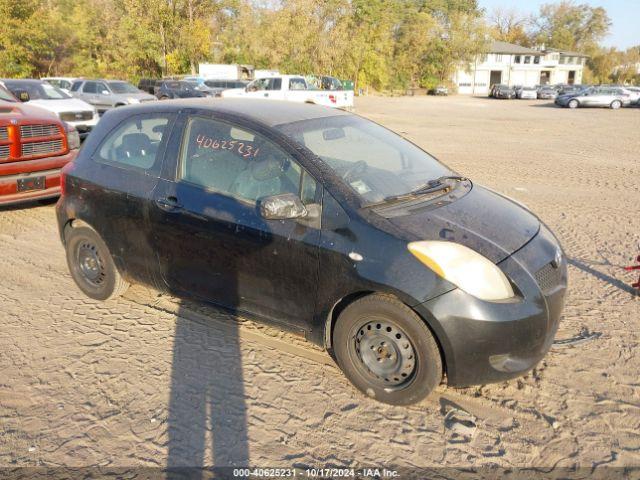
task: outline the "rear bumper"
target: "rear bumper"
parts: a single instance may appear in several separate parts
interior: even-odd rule
[[[482,301],[458,289],[446,293],[414,308],[432,325],[443,351],[449,386],[466,386],[504,381],[521,375],[532,369],[543,358],[550,348],[559,324],[567,286],[566,260],[563,258],[555,273],[557,280],[543,291],[538,284],[535,273],[553,261],[559,244],[546,228],[524,247],[501,263],[500,267],[513,280],[522,296],[516,301],[498,303]]]
[[[77,154],[77,150],[73,150],[66,155],[29,161],[24,161],[24,164],[18,162],[7,165],[3,176],[3,165],[0,165],[0,206],[5,206],[23,203],[30,201],[50,198],[54,198],[60,195],[60,174],[62,167],[73,160]],[[18,192],[18,180],[45,176],[45,189],[22,192]],[[17,171],[21,167],[23,167],[23,172]],[[11,171],[6,173],[10,167]]]

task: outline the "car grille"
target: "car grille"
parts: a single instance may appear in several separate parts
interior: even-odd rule
[[[45,154],[52,153],[58,153],[63,150],[63,145],[62,140],[56,140],[46,141],[26,143],[22,145],[22,156],[32,156]]]
[[[7,127],[0,127],[0,141],[7,140],[8,140],[8,132]]]
[[[20,135],[22,139],[29,138],[51,136],[60,135],[60,130],[58,126],[54,124],[39,124],[37,125],[24,125],[20,126]]]
[[[9,157],[9,145],[0,145],[0,159],[5,159]]]
[[[544,293],[551,290],[561,283],[562,279],[562,270],[559,266],[555,266],[555,262],[550,262],[544,266],[535,273],[535,278],[540,288]]]
[[[64,112],[60,114],[61,120],[71,122],[83,120],[91,120],[93,117],[93,111],[78,111],[76,112]]]

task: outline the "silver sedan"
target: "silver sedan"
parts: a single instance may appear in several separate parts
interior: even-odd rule
[[[614,87],[591,87],[575,93],[565,95],[561,95],[556,98],[555,103],[560,106],[572,108],[585,107],[608,107],[614,109],[629,105],[631,102],[630,96],[623,91],[623,89]]]

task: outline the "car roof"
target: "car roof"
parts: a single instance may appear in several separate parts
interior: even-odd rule
[[[0,79],[0,81],[5,82],[10,82],[31,83],[39,83],[37,84],[43,83],[43,80],[37,79],[30,79],[18,78],[14,79],[10,78],[2,78],[4,79]]]
[[[169,110],[178,111],[184,108],[195,108],[215,112],[232,114],[267,125],[271,127],[300,121],[339,116],[352,115],[349,113],[338,109],[309,104],[274,100],[229,98],[192,98],[188,99],[180,99],[149,103],[125,108],[134,109],[138,112],[143,113]]]

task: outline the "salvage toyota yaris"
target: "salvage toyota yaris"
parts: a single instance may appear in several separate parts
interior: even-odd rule
[[[64,170],[63,194],[57,206],[59,228],[71,275],[81,290],[94,299],[105,300],[123,293],[131,282],[145,284],[172,294],[218,305],[239,315],[268,322],[301,334],[330,352],[351,382],[368,396],[392,404],[410,404],[425,398],[445,377],[448,385],[463,386],[500,381],[524,374],[538,363],[550,348],[560,318],[567,285],[567,262],[557,239],[539,219],[521,205],[454,172],[410,142],[369,120],[338,110],[309,105],[247,99],[200,100],[191,99],[120,108],[106,114],[86,142],[76,161]]]

